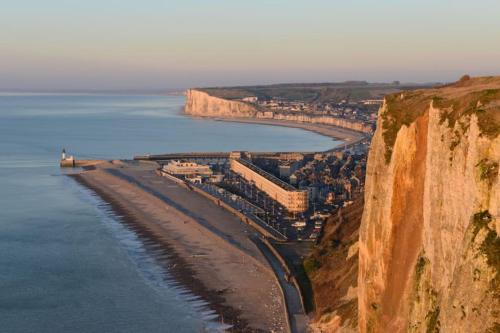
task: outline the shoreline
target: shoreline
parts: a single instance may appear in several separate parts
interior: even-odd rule
[[[281,295],[280,285],[266,259],[262,256],[262,263],[251,254],[224,240],[216,231],[208,229],[197,222],[182,223],[183,219],[192,217],[187,216],[175,221],[180,227],[190,229],[187,233],[176,234],[176,230],[165,230],[144,213],[148,209],[139,204],[134,205],[123,201],[122,195],[115,190],[119,183],[136,191],[148,201],[159,201],[169,211],[177,210],[176,204],[172,205],[144,188],[106,171],[106,168],[128,168],[122,163],[105,163],[69,176],[79,184],[91,190],[110,206],[114,212],[121,216],[121,222],[131,228],[145,244],[150,242],[169,255],[164,269],[170,273],[173,279],[195,295],[207,302],[207,307],[218,315],[218,320],[223,320],[224,324],[234,326],[230,329],[235,332],[265,332],[271,329],[277,332],[288,332],[288,320],[285,301]],[[212,247],[218,247],[210,259],[204,259],[205,254],[199,253],[200,249],[192,250],[187,241],[190,231],[197,235],[201,229],[201,238],[208,239],[208,243],[199,247],[206,251]],[[245,282],[248,286],[237,288],[234,283],[228,283],[227,279]],[[227,211],[215,205],[205,198],[200,196],[201,200],[230,215]],[[212,261],[209,267],[200,267],[200,261]],[[278,316],[275,324],[270,325],[269,317]],[[262,255],[256,243],[249,238],[258,253]],[[247,258],[238,263],[230,259],[236,257],[241,261],[242,256]],[[264,304],[266,308],[264,312],[261,306],[256,308],[255,304]],[[190,192],[191,197],[199,194]],[[194,238],[196,243],[200,236]],[[169,213],[160,212],[163,216]],[[274,296],[278,300],[271,300]],[[96,177],[97,173],[102,178]],[[243,262],[244,268],[240,267]]]
[[[211,290],[206,287],[201,280],[196,277],[194,271],[182,256],[176,252],[174,245],[170,243],[155,231],[151,229],[142,221],[128,209],[119,203],[114,197],[88,181],[79,174],[68,174],[67,176],[71,178],[80,185],[90,190],[110,206],[113,212],[120,217],[119,223],[123,223],[135,233],[146,248],[148,247],[147,242],[151,242],[155,245],[159,245],[168,257],[166,261],[158,264],[170,274],[174,280],[190,291],[193,295],[197,296],[207,302],[207,307],[216,312],[219,318],[225,318],[237,331],[246,332],[249,324],[246,320],[241,318],[241,311],[235,309],[224,304],[225,300],[217,290]]]
[[[268,273],[281,292],[280,300],[285,322],[278,320],[278,326],[269,324],[269,320],[262,319],[263,315],[255,315],[261,311],[255,304],[263,304],[267,307],[265,299],[260,297],[266,285],[261,282],[247,283],[250,288],[245,292],[237,288],[238,292],[229,299],[226,294],[227,286],[215,277],[215,283],[206,275],[217,275],[219,270],[224,270],[230,275],[240,269],[240,279],[242,270],[223,260],[219,264],[212,262],[210,269],[202,274],[196,264],[195,253],[189,256],[188,243],[182,241],[186,234],[173,237],[154,222],[147,214],[147,209],[139,204],[134,208],[130,201],[124,204],[119,192],[113,187],[120,187],[116,180],[136,189],[132,191],[143,192],[144,197],[152,196],[173,210],[179,209],[179,205],[155,191],[145,179],[153,176],[138,176],[129,170],[135,167],[124,161],[112,161],[86,168],[81,173],[70,175],[76,182],[92,191],[104,201],[109,204],[113,211],[122,217],[120,221],[129,227],[142,241],[146,249],[148,243],[157,248],[161,248],[168,258],[162,267],[171,274],[173,279],[192,293],[207,302],[207,307],[216,313],[228,325],[232,325],[232,331],[241,332],[261,332],[272,330],[279,332],[297,331],[297,323],[288,308],[288,297],[283,294],[286,283],[276,270],[275,263],[266,255],[252,237],[248,236],[261,255],[265,256],[265,265],[247,248],[239,248],[241,244],[232,244],[231,233],[221,235],[218,229],[202,221],[197,221],[198,225],[195,229],[201,227],[206,229],[203,233],[210,238],[220,238],[216,242],[226,243],[222,252],[238,252],[240,256],[255,260],[253,265],[262,266],[260,274]],[[368,136],[360,132],[329,125],[291,122],[287,121],[240,118],[198,117],[202,119],[294,128],[313,132],[342,142],[325,152],[335,151],[359,143]],[[181,207],[181,214],[187,214],[188,218],[204,214],[198,210],[189,207],[189,212]],[[248,307],[243,309],[237,298],[245,299]],[[220,209],[209,200],[203,196],[203,200]],[[219,257],[225,257],[221,252],[219,248]],[[289,318],[293,318],[293,324],[289,323]],[[211,246],[206,244],[204,251]],[[200,194],[190,193],[192,197]],[[100,178],[93,176],[100,173]],[[257,299],[248,302],[252,297]],[[176,222],[182,225],[182,220]],[[163,211],[162,215],[169,215]],[[233,250],[226,247],[233,246]],[[191,222],[188,228],[192,228]]]
[[[346,147],[356,144],[360,142],[367,137],[367,134],[349,129],[331,125],[310,123],[270,119],[250,118],[236,117],[232,118],[228,117],[222,117],[204,116],[192,115],[184,113],[184,115],[195,118],[213,120],[213,121],[230,122],[250,124],[264,125],[284,127],[301,129],[331,138],[343,142]],[[340,148],[339,145],[327,150],[328,151],[332,151]]]

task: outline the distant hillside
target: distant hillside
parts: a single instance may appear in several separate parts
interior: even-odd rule
[[[357,101],[365,99],[382,99],[385,95],[405,90],[409,90],[433,86],[432,84],[424,85],[389,83],[370,83],[363,81],[349,81],[338,83],[306,83],[265,85],[251,86],[199,88],[195,89],[206,92],[211,95],[225,99],[241,99],[245,97],[255,96],[262,100],[277,99],[281,99],[290,101],[295,100],[320,103],[329,102],[335,103],[344,100]]]

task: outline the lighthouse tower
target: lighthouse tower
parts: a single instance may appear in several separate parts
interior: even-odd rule
[[[77,163],[74,157],[74,156],[66,154],[66,150],[64,148],[61,153],[61,157],[60,166],[63,167],[73,167],[77,166]]]

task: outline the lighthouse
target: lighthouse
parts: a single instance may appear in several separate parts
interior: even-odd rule
[[[73,156],[69,155],[66,154],[66,150],[64,148],[61,153],[61,157],[60,166],[63,167],[75,167],[75,160]]]
[[[60,167],[65,167],[70,168],[81,167],[92,166],[97,164],[103,162],[102,160],[76,160],[76,158],[72,155],[67,154],[65,148],[63,148],[61,154]]]

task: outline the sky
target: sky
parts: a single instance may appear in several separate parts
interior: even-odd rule
[[[445,82],[457,80],[462,74],[479,75],[500,75],[500,0],[250,0],[43,0],[0,0],[0,90],[117,89],[170,89],[207,86],[262,84],[285,82],[332,82],[348,80],[419,82]]]

